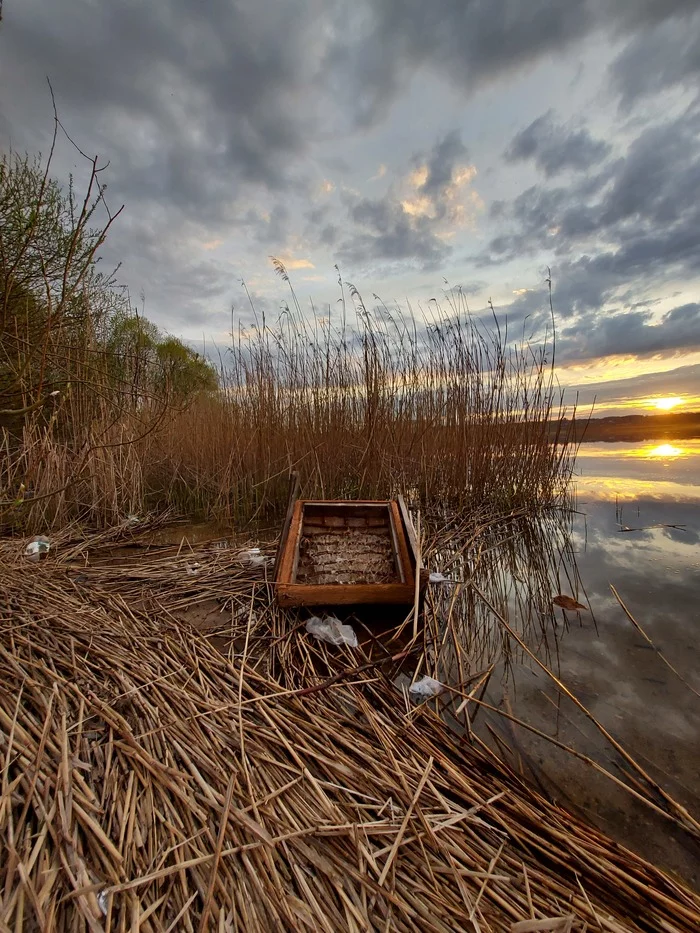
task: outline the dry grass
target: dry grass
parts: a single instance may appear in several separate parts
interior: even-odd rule
[[[29,417],[19,445],[5,435],[0,473],[6,525],[42,531],[78,518],[96,527],[108,527],[130,514],[166,509],[242,525],[279,516],[286,502],[288,473],[298,470],[305,495],[327,498],[385,498],[398,491],[409,491],[413,502],[461,509],[487,503],[495,512],[561,501],[573,467],[572,422],[562,427],[563,408],[553,373],[551,336],[536,346],[472,319],[461,293],[450,294],[444,307],[433,304],[421,317],[378,306],[370,314],[354,290],[346,314],[356,316],[353,327],[343,318],[338,327],[292,308],[276,322],[239,332],[222,365],[223,391],[200,396],[182,409],[168,411],[145,401],[135,410],[126,410],[121,395],[116,406],[92,385],[74,388],[47,425],[45,415]],[[24,499],[15,499],[24,483]]]
[[[402,659],[423,647],[373,644],[372,653],[324,650],[297,628],[296,617],[274,610],[263,571],[249,568],[240,550],[172,549],[125,562],[100,561],[100,542],[61,542],[44,563],[27,564],[14,544],[4,542],[1,557],[7,569],[0,583],[0,839],[0,929],[111,930],[462,930],[524,932],[529,930],[692,931],[700,924],[700,899],[689,890],[537,794],[479,744],[461,742],[427,706],[405,706],[391,681]],[[178,619],[178,609],[219,596],[221,630],[229,635],[228,657]]]

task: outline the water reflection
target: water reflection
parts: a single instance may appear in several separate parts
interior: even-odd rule
[[[614,442],[608,443],[582,444],[577,458],[576,483],[579,501],[621,499],[646,499],[697,502],[700,498],[698,479],[700,475],[700,438],[680,441],[673,440],[641,445]]]
[[[431,647],[430,658],[442,679],[453,684],[462,683],[474,674],[499,661],[507,672],[511,663],[522,659],[522,650],[500,621],[500,615],[537,655],[550,664],[557,658],[557,638],[579,614],[563,611],[553,606],[553,599],[560,593],[586,603],[576,564],[572,532],[573,511],[563,510],[532,516],[517,516],[474,531],[471,523],[462,530],[449,521],[435,534],[428,552],[428,565],[444,574],[453,583],[429,588],[425,616],[427,634]]]
[[[564,556],[532,560],[521,544],[514,550],[525,562],[520,571],[521,578],[535,567],[567,567],[567,574],[585,592],[592,611],[570,619],[568,630],[558,626],[547,639],[547,650],[562,681],[661,786],[696,816],[700,813],[700,705],[691,689],[663,663],[656,651],[635,628],[611,592],[611,583],[650,639],[694,690],[700,690],[700,633],[696,625],[700,599],[700,441],[664,442],[642,447],[625,444],[583,445],[579,462],[577,520],[557,545],[566,544]],[[548,796],[581,813],[624,843],[700,888],[700,849],[678,828],[636,801],[617,785],[552,744],[497,714],[482,709],[476,726],[478,733]],[[512,655],[497,665],[483,699],[492,706],[516,717],[598,763],[615,776],[624,778],[629,768],[596,727],[540,669],[525,657]],[[486,569],[498,579],[499,565],[509,574],[516,572],[511,553],[504,552]],[[520,624],[544,658],[527,617]],[[502,600],[501,607],[512,610],[512,600]]]
[[[668,443],[664,443],[655,447],[650,448],[639,451],[639,456],[652,457],[674,458],[684,455],[685,452],[682,448],[676,447]]]

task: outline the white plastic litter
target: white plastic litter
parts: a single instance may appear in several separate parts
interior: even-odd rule
[[[447,578],[443,574],[439,572],[432,572],[429,576],[429,583],[440,583],[447,582]]]
[[[44,536],[36,536],[27,545],[25,549],[25,554],[31,561],[38,561],[47,555],[50,549],[50,540]]]
[[[130,513],[127,517],[127,524],[131,525],[135,525],[141,523],[141,517],[134,513]]]
[[[260,567],[265,566],[268,562],[268,558],[261,554],[261,548],[252,548],[243,553],[248,562],[251,566]]]
[[[97,901],[99,909],[101,910],[102,914],[106,916],[107,912],[108,895],[106,891],[103,890],[97,893]]]
[[[309,619],[306,624],[306,630],[320,640],[335,646],[346,645],[353,648],[359,646],[356,634],[351,626],[340,622],[337,618],[330,616],[324,619],[314,616]]]
[[[420,698],[429,698],[438,695],[444,691],[444,685],[435,679],[425,675],[418,681],[414,682],[409,688],[409,693]]]

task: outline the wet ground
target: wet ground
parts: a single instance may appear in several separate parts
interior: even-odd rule
[[[700,817],[700,441],[666,442],[635,447],[617,444],[583,445],[579,462],[577,519],[574,525],[575,556],[583,589],[575,597],[590,605],[590,612],[567,612],[569,628],[557,641],[558,669],[562,681],[606,730],[633,756],[642,769],[696,817]],[[581,761],[497,714],[485,712],[479,724],[483,735],[501,749],[494,733],[511,748],[510,759],[549,796],[586,816],[625,844],[700,888],[700,848],[690,837]],[[599,728],[533,663],[516,665],[505,684],[494,676],[485,699],[601,764],[611,774],[634,785],[627,775],[639,776],[603,736]],[[643,633],[629,619],[610,589],[612,584]]]

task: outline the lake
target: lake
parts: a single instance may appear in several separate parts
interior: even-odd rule
[[[572,539],[579,579],[578,592],[566,592],[589,607],[589,611],[560,613],[569,628],[557,639],[554,669],[570,691],[653,780],[694,816],[700,818],[700,439],[641,444],[582,444],[577,462],[576,503]],[[700,886],[700,849],[690,835],[577,758],[495,713],[484,711],[479,727],[482,735],[507,755],[518,770],[566,808],[581,812],[624,844],[680,876],[696,888]],[[520,662],[503,678],[493,678],[485,699],[599,763],[614,776],[633,786],[639,775],[593,723],[534,662]],[[612,584],[638,626],[632,623],[611,590]]]

